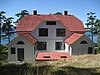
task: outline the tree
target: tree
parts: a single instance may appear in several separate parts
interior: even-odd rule
[[[11,20],[14,18],[10,17],[9,18],[5,18],[4,22],[6,23],[3,23],[2,30],[3,34],[4,33],[3,37],[8,38],[8,42],[10,42],[10,38],[13,33],[15,33],[14,28],[14,26],[12,24],[13,21]]]
[[[0,11],[0,43],[1,45],[1,40],[2,36],[1,31],[2,29],[1,28],[2,20],[6,17],[2,14],[6,13],[4,11]]]
[[[95,22],[95,26],[97,30],[98,36],[97,45],[97,49],[96,53],[100,53],[100,20],[98,18]]]
[[[88,17],[87,24],[86,22],[87,28],[87,30],[88,28],[90,33],[91,31],[92,37],[92,42],[93,40],[93,35],[96,30],[95,25],[96,16],[93,15],[96,13],[91,12],[86,14],[88,15]]]
[[[62,15],[62,13],[61,12],[58,12],[54,13],[54,15]]]
[[[19,17],[16,22],[18,23],[18,21],[22,19],[24,16],[29,15],[28,11],[27,10],[23,10],[19,13],[15,14],[15,16]]]
[[[0,44],[0,61],[3,61],[7,59],[7,54],[8,48],[4,45]]]

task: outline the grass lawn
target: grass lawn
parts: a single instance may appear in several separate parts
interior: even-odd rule
[[[100,54],[96,54],[98,55],[87,55],[73,56],[73,59],[71,60],[53,61],[38,61],[32,64],[24,64],[20,65],[16,64],[8,64],[8,63],[3,65],[3,63],[0,67],[0,75],[100,75]]]

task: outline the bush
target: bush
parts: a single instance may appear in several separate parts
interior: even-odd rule
[[[8,55],[7,51],[8,53],[8,48],[4,45],[0,44],[0,61],[4,61],[7,60],[7,53]]]

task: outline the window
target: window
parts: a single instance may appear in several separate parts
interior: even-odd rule
[[[92,47],[88,47],[88,54],[92,54],[93,50]]]
[[[81,44],[87,44],[87,41],[84,40],[79,43]]]
[[[15,47],[11,47],[11,54],[15,54]]]
[[[18,41],[17,44],[26,44],[22,41]]]
[[[46,25],[56,25],[56,21],[46,21]]]
[[[46,42],[38,42],[37,45],[37,50],[46,50]]]
[[[59,37],[65,37],[66,30],[62,28],[58,29],[56,29],[56,36]]]
[[[55,45],[55,49],[58,50],[64,50],[65,48],[65,44],[62,42],[56,42]]]
[[[48,35],[48,29],[46,28],[40,28],[39,31],[39,36],[43,36],[47,37]]]

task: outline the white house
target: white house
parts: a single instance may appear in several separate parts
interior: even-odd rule
[[[53,60],[66,59],[70,59],[71,57],[71,55],[75,55],[90,54],[94,54],[95,52],[95,44],[87,37],[84,34],[86,31],[84,27],[82,22],[79,19],[72,15],[68,15],[67,11],[64,11],[64,15],[55,15],[51,14],[47,15],[43,15],[37,14],[37,10],[36,12],[35,10],[33,15],[28,15],[21,19],[18,23],[18,25],[16,31],[18,35],[17,37],[8,44],[9,49],[8,52],[8,60],[11,62],[24,62],[31,63],[35,61],[36,60]]]

